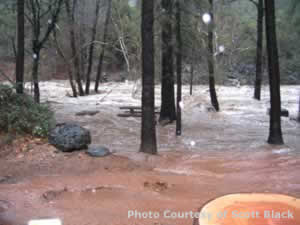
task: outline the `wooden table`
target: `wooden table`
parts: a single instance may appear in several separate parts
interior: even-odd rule
[[[142,111],[141,106],[122,106],[118,108],[125,111],[123,112],[125,113],[121,113],[117,115],[120,117],[141,117],[142,115]],[[155,113],[157,114],[161,113],[159,111],[159,107],[155,107]]]

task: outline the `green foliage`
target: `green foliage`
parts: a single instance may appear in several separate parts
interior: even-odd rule
[[[4,85],[0,85],[0,130],[11,133],[24,134],[28,134],[40,137],[47,137],[48,133],[50,129],[54,123],[53,114],[47,105],[36,104],[30,96],[26,95],[22,95],[16,94],[12,88],[8,86]]]

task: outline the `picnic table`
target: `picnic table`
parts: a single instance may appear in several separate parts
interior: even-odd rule
[[[120,117],[141,117],[142,115],[142,110],[141,106],[123,106],[119,107],[120,110],[124,110],[124,112],[117,115]],[[159,111],[159,107],[155,107],[155,112],[156,114],[160,113]]]

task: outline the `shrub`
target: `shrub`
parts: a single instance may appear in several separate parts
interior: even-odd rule
[[[28,134],[41,137],[47,137],[50,130],[54,124],[54,120],[53,113],[47,105],[43,104],[38,104],[34,102],[33,98],[25,94],[21,95],[20,94],[16,94],[12,88],[6,85],[0,85],[0,130],[11,133],[22,134]]]

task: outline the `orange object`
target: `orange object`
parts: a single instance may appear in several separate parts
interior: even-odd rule
[[[276,194],[237,194],[227,195],[216,199],[206,204],[200,212],[199,225],[300,225],[300,200],[289,196]]]

